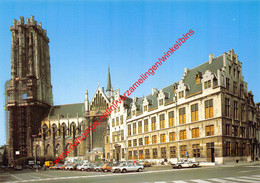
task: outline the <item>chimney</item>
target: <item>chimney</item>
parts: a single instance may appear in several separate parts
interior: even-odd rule
[[[212,54],[209,54],[209,64],[211,64],[214,58],[214,54],[210,53]]]
[[[159,93],[158,92],[158,91],[156,88],[152,88],[152,95]]]

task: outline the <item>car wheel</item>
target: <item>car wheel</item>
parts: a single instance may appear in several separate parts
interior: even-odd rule
[[[194,168],[197,166],[194,164],[191,166]]]
[[[180,164],[178,167],[179,169],[183,167],[181,166]]]
[[[99,172],[99,169],[95,169],[96,172]]]
[[[138,172],[142,172],[142,170],[144,169],[140,168],[136,171]]]
[[[127,171],[128,170],[124,169],[123,168],[122,173],[126,173]]]
[[[104,168],[104,172],[107,172],[109,170],[105,169]]]

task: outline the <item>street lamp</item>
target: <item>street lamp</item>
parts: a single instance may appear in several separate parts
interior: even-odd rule
[[[36,155],[36,151],[37,153],[36,149],[36,145],[35,138],[38,136],[36,135],[32,135],[33,139],[34,139],[35,147],[35,169],[36,167],[36,160],[37,162]]]

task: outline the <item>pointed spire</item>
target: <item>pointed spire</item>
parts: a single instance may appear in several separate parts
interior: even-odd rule
[[[110,70],[108,66],[108,78],[107,87],[106,91],[111,91],[112,87],[111,83]]]

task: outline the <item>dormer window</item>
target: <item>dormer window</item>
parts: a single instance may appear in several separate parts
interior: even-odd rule
[[[182,92],[179,92],[179,99],[184,97],[184,91],[180,91]]]
[[[176,86],[173,87],[174,95],[176,92]]]
[[[202,73],[198,71],[198,72],[195,76],[196,80],[196,84],[197,84],[201,83]]]
[[[160,99],[159,102],[159,106],[163,105],[163,99]]]
[[[211,80],[207,80],[209,81],[204,82],[204,89],[210,88],[211,86]]]
[[[144,107],[144,111],[147,111],[148,110],[148,106],[146,104]]]
[[[132,112],[133,117],[135,115],[136,111],[134,109]]]

